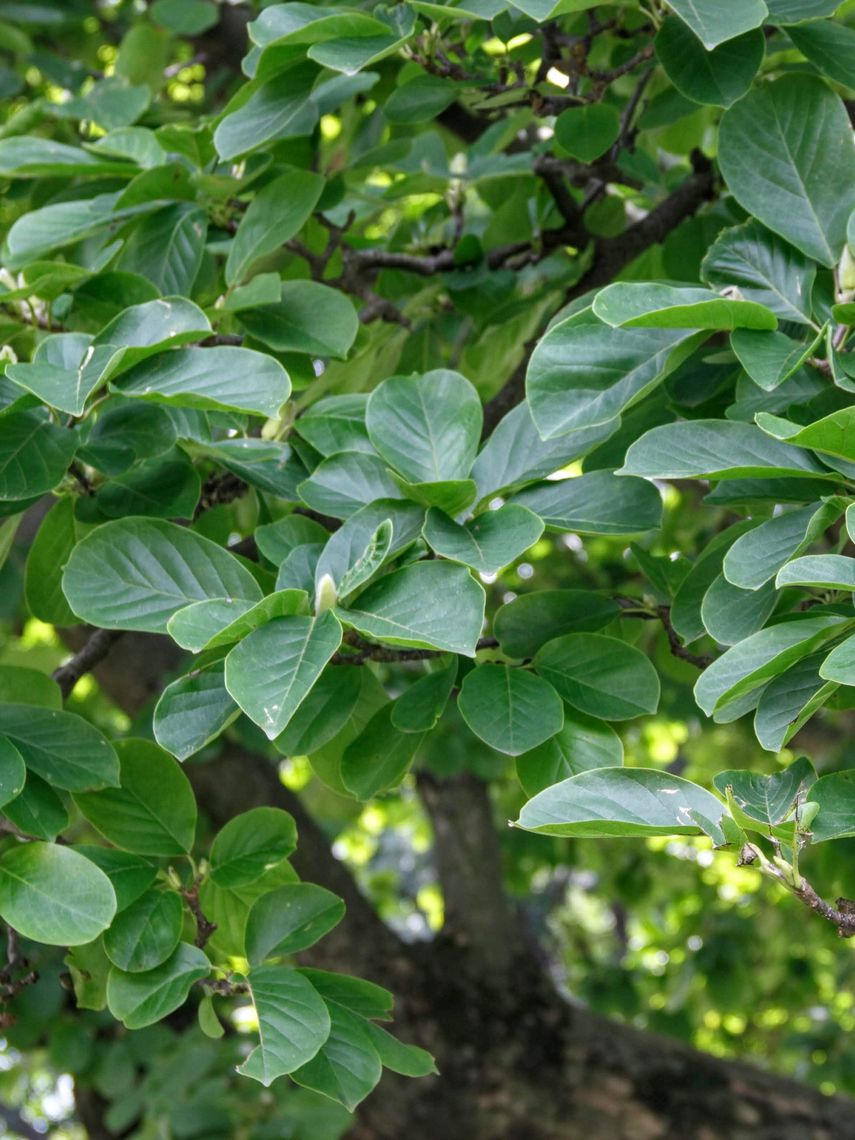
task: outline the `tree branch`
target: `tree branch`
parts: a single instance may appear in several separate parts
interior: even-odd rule
[[[82,648],[78,650],[70,660],[56,669],[52,676],[59,686],[64,700],[68,698],[78,681],[106,658],[116,641],[122,636],[122,632],[117,630],[97,629],[90,636]]]

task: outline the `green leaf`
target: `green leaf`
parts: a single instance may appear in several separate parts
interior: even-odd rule
[[[330,891],[311,883],[291,883],[262,895],[251,907],[247,921],[246,936],[247,957],[254,967],[269,959],[295,954],[314,944],[341,921],[345,912],[344,902]]]
[[[525,804],[516,826],[543,834],[592,838],[620,837],[646,837],[660,835],[697,834],[701,829],[695,821],[695,813],[718,824],[724,812],[724,805],[704,789],[686,780],[658,770],[616,767],[598,769],[582,773],[546,789]]]
[[[440,561],[428,561],[412,564],[385,576],[367,588],[349,609],[336,609],[340,619],[363,635],[388,644],[452,652],[473,657],[483,624],[485,600],[484,590],[465,568]]]
[[[782,439],[796,446],[808,448],[855,462],[855,446],[852,439],[852,431],[855,426],[855,408],[843,408],[806,426],[762,412],[757,414],[756,418],[758,425],[763,431],[777,439]]]
[[[840,555],[827,554],[805,556],[794,559],[783,566],[778,572],[776,579],[776,587],[801,585],[852,591],[855,590],[855,559]]]
[[[226,284],[232,286],[245,279],[252,264],[264,255],[277,249],[297,234],[307,221],[317,203],[325,184],[323,177],[313,172],[294,169],[276,178],[255,195],[242,219],[229,252],[225,269]]]
[[[415,1078],[438,1072],[433,1058],[430,1053],[416,1046],[404,1044],[381,1027],[366,1021],[365,1027],[384,1067],[401,1075]]]
[[[225,688],[224,677],[224,664],[220,662],[204,670],[194,670],[167,685],[159,697],[153,713],[153,731],[157,743],[178,759],[183,761],[200,750],[238,717],[240,710]]]
[[[120,312],[93,340],[92,348],[97,349],[103,346],[112,346],[115,351],[103,368],[102,379],[111,379],[142,361],[168,348],[174,348],[206,336],[212,331],[206,315],[194,304],[183,297],[170,297],[134,305]]]
[[[220,1040],[225,1034],[225,1030],[220,1022],[214,1009],[212,997],[206,994],[199,1003],[197,1014],[200,1029],[209,1039]]]
[[[616,141],[620,132],[620,116],[613,107],[595,102],[579,107],[571,107],[561,112],[555,122],[555,139],[568,154],[584,163],[591,163],[604,154]]]
[[[499,423],[479,453],[473,465],[471,474],[477,485],[477,493],[481,501],[490,494],[521,486],[549,475],[582,456],[613,433],[619,424],[617,420],[590,429],[571,433],[546,441],[542,440],[536,428],[527,403],[523,402],[511,410]]]
[[[655,486],[641,479],[630,479],[615,475],[609,471],[596,471],[567,479],[546,481],[527,488],[515,495],[511,503],[526,507],[540,517],[549,528],[581,534],[633,534],[659,527],[662,515],[662,498]]]
[[[184,1004],[192,985],[211,973],[211,964],[203,951],[182,941],[169,958],[159,966],[145,972],[133,973],[124,972],[114,966],[110,970],[107,983],[107,1002],[111,1013],[129,1029],[141,1029],[163,1019]]]
[[[763,748],[772,752],[779,752],[800,729],[818,708],[822,706],[837,689],[837,683],[824,681],[818,672],[823,659],[822,653],[801,660],[773,679],[763,691],[757,706],[754,721],[755,735]]]
[[[508,755],[517,756],[538,746],[561,730],[564,719],[563,705],[554,688],[541,678],[522,669],[500,664],[486,664],[470,671],[464,679],[458,700],[458,707],[465,722],[476,735],[491,747]]]
[[[852,685],[855,680],[855,637],[850,636],[828,654],[820,667],[819,674],[823,679],[845,685]]]
[[[329,1036],[315,1057],[306,1064],[291,1073],[291,1078],[298,1084],[321,1093],[339,1102],[352,1112],[378,1083],[382,1074],[382,1065],[367,1028],[367,1023],[345,1008],[329,1003],[331,1026]]]
[[[113,886],[116,894],[118,912],[122,911],[147,891],[154,882],[157,874],[157,868],[155,864],[138,856],[132,855],[114,848],[84,844],[76,845],[74,849],[98,866],[106,874]]]
[[[56,342],[59,338],[49,338],[37,349],[32,363],[7,365],[6,374],[8,379],[35,395],[47,405],[72,415],[80,415],[83,411],[88,397],[100,386],[105,368],[116,352],[112,346],[104,345],[94,348],[87,347],[90,338],[72,334],[62,334],[64,340],[78,346],[87,345],[69,360],[57,361]]]
[[[463,480],[468,476],[477,452],[482,423],[481,403],[476,391],[464,377],[453,371],[437,370],[420,376],[394,377],[384,381],[372,392],[367,405],[366,422],[371,442],[383,458],[409,482],[424,483]]]
[[[63,699],[59,685],[52,678],[37,670],[15,665],[0,665],[0,703],[37,705],[58,710],[62,709]]]
[[[274,739],[276,750],[287,756],[309,755],[335,737],[349,718],[358,699],[361,689],[360,669],[349,666],[328,666],[322,673],[281,734]]]
[[[504,653],[511,658],[531,658],[547,642],[563,634],[598,631],[621,613],[618,605],[611,599],[587,590],[539,590],[529,594],[523,595],[500,607],[494,619],[494,632]]]
[[[280,966],[262,966],[252,970],[249,976],[249,986],[259,1025],[259,1044],[237,1070],[269,1086],[277,1076],[292,1072],[315,1056],[330,1035],[331,1021],[326,1004],[308,980],[295,970]]]
[[[847,219],[855,202],[855,156],[848,117],[841,100],[822,81],[806,75],[788,75],[749,93],[725,113],[720,126],[718,158],[723,175],[739,204],[764,224],[823,265],[832,266],[837,262],[845,241]],[[803,129],[806,121],[812,124],[809,134]]]
[[[608,286],[595,295],[592,306],[594,314],[611,327],[729,330],[740,328],[760,330],[777,328],[777,319],[772,312],[756,302],[724,298],[702,288],[673,286],[661,283],[619,282]]]
[[[708,284],[720,291],[737,288],[745,298],[768,307],[780,319],[807,325],[811,320],[811,296],[816,273],[815,263],[755,220],[751,219],[741,225],[723,230],[706,254],[701,266],[701,275]]]
[[[458,673],[458,662],[453,656],[447,664],[420,678],[406,690],[394,703],[391,710],[391,723],[394,728],[406,733],[420,733],[429,731],[435,727],[447,704]]]
[[[389,555],[392,546],[394,527],[391,519],[385,519],[375,530],[362,553],[350,567],[338,583],[338,596],[345,597],[367,582],[382,565]]]
[[[732,38],[708,51],[689,27],[678,18],[670,17],[663,22],[654,41],[656,55],[672,83],[683,96],[697,103],[728,108],[748,91],[765,56],[765,37],[759,28],[748,31],[736,38]]]
[[[324,1000],[346,1008],[361,1017],[379,1020],[390,1020],[392,1015],[393,995],[387,990],[374,983],[361,979],[317,969],[303,967],[298,972],[308,979]]]
[[[527,795],[534,796],[545,788],[582,772],[604,767],[615,767],[623,764],[623,743],[611,725],[571,709],[565,709],[564,724],[560,732],[544,743],[518,756],[516,760],[517,776]]]
[[[119,781],[119,765],[115,750],[99,730],[75,714],[30,704],[2,703],[0,707],[0,734],[12,741],[22,756],[28,768],[54,786],[71,791],[78,791],[116,786]]]
[[[743,0],[737,5],[722,4],[719,0],[667,0],[669,6],[701,41],[707,50],[712,50],[718,45],[762,24],[767,16],[767,8],[763,0]]]
[[[120,192],[97,195],[93,198],[55,203],[27,212],[15,221],[6,236],[7,257],[5,261],[8,268],[16,270],[31,262],[54,254],[58,250],[89,237],[110,226],[115,226],[133,216],[149,212],[155,208],[155,202],[118,208]]]
[[[530,548],[542,534],[544,525],[540,518],[530,510],[515,504],[507,504],[494,511],[487,511],[463,524],[458,524],[436,508],[431,508],[428,512],[424,528],[424,537],[430,547],[442,557],[462,563],[483,574],[496,574]]]
[[[553,326],[539,342],[527,366],[526,389],[532,417],[542,437],[546,440],[567,433],[606,425],[648,393],[684,360],[693,348],[696,334],[684,329],[615,329],[595,319],[590,310],[585,310]]]
[[[136,224],[126,241],[117,263],[121,269],[145,277],[164,295],[181,295],[190,293],[201,266],[208,229],[207,215],[204,210],[192,203],[180,202],[167,205],[144,217]]]
[[[408,771],[422,739],[421,734],[398,730],[392,723],[393,704],[387,703],[375,713],[361,731],[345,748],[341,757],[340,774],[343,785],[351,794],[362,800],[367,800],[382,792],[397,787]]]
[[[308,544],[325,542],[329,536],[327,530],[314,520],[301,515],[293,514],[257,528],[255,532],[255,538],[260,554],[277,566],[298,546]]]
[[[169,620],[166,631],[181,647],[194,652],[215,648],[234,643],[275,618],[306,613],[308,608],[307,592],[299,589],[283,589],[267,595],[259,602],[236,600],[213,599],[193,603],[176,612]]]
[[[366,394],[356,393],[329,396],[321,399],[309,407],[294,425],[299,435],[325,457],[344,451],[356,451],[373,452],[365,424],[365,413],[368,398]]]
[[[62,800],[52,786],[29,770],[26,776],[26,783],[22,791],[16,798],[5,804],[3,811],[7,818],[24,833],[35,838],[52,841],[69,826],[69,815]]]
[[[620,473],[662,479],[693,478],[731,479],[742,478],[761,478],[778,475],[818,477],[826,470],[808,453],[799,448],[771,439],[754,425],[730,421],[712,420],[692,420],[661,425],[652,429],[630,446]]]
[[[772,391],[800,369],[816,349],[822,337],[821,331],[810,341],[796,341],[779,332],[763,332],[741,329],[732,334],[731,345],[738,359],[754,382],[766,391]]]
[[[338,588],[349,572],[364,556],[379,528],[389,519],[392,523],[392,537],[387,558],[402,552],[421,536],[425,514],[423,508],[403,500],[380,500],[371,503],[352,514],[334,534],[330,536],[317,563],[316,582],[320,582],[325,575],[329,575]]]
[[[770,22],[788,25],[832,15],[841,5],[841,0],[766,0]]]
[[[129,162],[113,160],[55,140],[32,136],[19,136],[0,139],[0,173],[6,178],[24,178],[88,176],[133,175],[138,171]]]
[[[105,952],[112,963],[122,971],[133,973],[148,971],[163,964],[175,951],[180,940],[183,921],[183,905],[180,897],[175,891],[149,890],[119,914],[103,937]]]
[[[426,507],[434,507],[449,515],[458,515],[474,502],[477,491],[474,480],[452,480],[433,482],[411,483],[392,472],[392,476],[396,485],[406,497]]]
[[[219,346],[210,348],[185,348],[157,356],[127,371],[113,386],[122,395],[174,406],[207,410],[244,411],[274,418],[290,395],[291,388],[289,376],[276,359],[266,354],[239,347]]]
[[[6,850],[0,858],[0,917],[25,938],[50,945],[78,945],[90,942],[109,926],[116,912],[116,897],[109,879],[96,865],[69,847],[41,842],[29,842]]]
[[[25,594],[28,609],[33,616],[44,622],[62,627],[75,624],[76,619],[61,590],[61,569],[67,560],[76,542],[74,522],[74,502],[72,497],[68,496],[58,499],[43,519],[28,552],[25,576]]]
[[[9,737],[0,735],[0,807],[19,796],[23,789],[27,778],[26,767],[22,756],[15,744]]]
[[[190,851],[194,841],[196,825],[196,803],[189,781],[173,758],[154,744],[142,739],[131,739],[118,742],[121,787],[102,791],[75,795],[75,803],[86,819],[107,839],[121,849],[140,855],[178,856]]]
[[[342,631],[338,619],[329,611],[315,618],[294,616],[275,619],[250,634],[227,655],[225,669],[225,680],[228,691],[248,716],[272,739],[282,732],[341,643]]]
[[[801,757],[783,771],[767,775],[738,770],[729,770],[715,775],[713,783],[723,796],[730,787],[738,808],[752,819],[771,826],[783,822],[790,812],[800,793],[806,790],[814,783],[816,776],[810,761]]]
[[[811,826],[813,844],[855,835],[855,771],[845,770],[821,777],[810,788],[810,801],[819,805],[819,810]]]
[[[179,35],[193,36],[201,34],[218,23],[220,16],[216,5],[205,0],[156,0],[149,8],[152,19],[166,29]]]
[[[852,58],[855,47],[855,30],[847,26],[829,21],[815,21],[788,28],[787,34],[801,53],[827,76],[849,88],[855,87],[855,65]]]
[[[387,100],[384,107],[384,115],[390,123],[401,124],[411,124],[422,123],[434,119],[458,98],[460,88],[458,84],[442,77],[428,74],[419,74],[396,87]]]
[[[725,576],[732,584],[747,589],[757,589],[772,578],[783,565],[818,537],[839,515],[843,500],[830,499],[818,509],[815,504],[777,515],[736,539],[724,557],[723,568]]]
[[[720,645],[733,645],[762,628],[774,609],[777,601],[777,593],[773,582],[768,582],[756,590],[737,587],[728,581],[723,574],[719,574],[712,583],[704,596],[701,606],[701,619],[706,630]]]
[[[562,698],[579,711],[606,720],[623,720],[655,712],[658,706],[660,690],[658,675],[647,656],[638,649],[614,638],[592,633],[570,633],[549,641],[539,650],[534,659],[534,667],[541,676],[552,684]]]
[[[39,496],[51,490],[61,482],[78,446],[78,438],[75,433],[58,426],[35,411],[8,412],[0,418],[0,500],[13,501]]]
[[[275,807],[262,806],[245,811],[229,820],[218,833],[211,847],[210,858],[212,879],[221,887],[230,888],[239,887],[256,880],[269,868],[281,862],[296,849],[297,839],[296,824],[290,814]]]
[[[277,352],[293,352],[344,359],[353,345],[359,328],[359,319],[352,303],[346,295],[320,283],[309,281],[288,281],[282,283],[276,303],[245,310],[241,313],[240,323],[254,338]],[[302,417],[299,425],[302,435]]]
[[[300,483],[297,489],[301,498],[312,510],[337,518],[346,519],[362,507],[378,499],[394,499],[400,496],[400,492],[385,463],[379,457],[359,452],[344,452],[323,460],[314,470],[310,478]]]
[[[219,546],[188,529],[157,519],[123,518],[96,528],[77,545],[67,562],[62,587],[75,615],[97,627],[165,633],[169,617],[192,601],[233,597],[256,601],[262,594],[252,574],[233,556]]]
[[[729,649],[706,669],[695,685],[695,698],[700,708],[708,715],[723,713],[741,697],[753,692],[801,658],[809,655],[830,639],[846,631],[848,622],[836,614],[790,620],[761,630]]]
[[[213,140],[221,159],[228,161],[247,153],[275,139],[300,137],[311,134],[319,118],[317,105],[310,97],[311,85],[317,70],[313,67],[309,70],[287,70],[256,86],[249,99],[244,100],[241,92],[241,105],[227,112],[215,130]]]

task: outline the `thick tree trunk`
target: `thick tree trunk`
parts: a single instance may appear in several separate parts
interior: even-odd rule
[[[704,1055],[682,1044],[616,1023],[566,1001],[528,944],[501,888],[501,866],[487,788],[468,773],[445,781],[421,774],[418,788],[434,826],[436,867],[447,905],[443,932],[431,942],[404,943],[384,925],[297,796],[282,785],[273,763],[228,743],[216,760],[186,764],[202,810],[214,828],[256,804],[273,804],[291,812],[298,823],[299,847],[292,861],[300,875],[340,894],[348,905],[346,919],[311,951],[313,964],[366,977],[395,991],[395,1032],[404,1040],[423,1045],[435,1055],[441,1075],[414,1081],[386,1074],[379,1089],[360,1107],[348,1140],[627,1140],[851,1140],[855,1135],[855,1104],[745,1065]],[[102,685],[127,712],[134,713],[155,687],[154,672],[176,663],[162,640],[135,636],[120,639],[96,674]]]

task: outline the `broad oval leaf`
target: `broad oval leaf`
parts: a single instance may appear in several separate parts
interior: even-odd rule
[[[645,480],[618,476],[609,471],[594,471],[572,478],[547,481],[527,487],[512,499],[511,503],[526,507],[540,517],[549,529],[585,534],[634,534],[660,526],[662,514],[662,498],[656,487]]]
[[[87,535],[73,550],[63,576],[63,590],[76,616],[101,628],[165,633],[169,617],[185,605],[210,598],[242,598],[257,602],[262,593],[251,573],[223,548],[188,529],[157,519],[125,518],[104,524]]]
[[[328,611],[316,617],[293,616],[274,619],[245,637],[226,657],[225,682],[230,695],[271,740],[283,731],[340,645],[342,637],[341,625],[332,612]]]
[[[151,970],[135,973],[124,972],[113,965],[107,983],[107,1002],[111,1013],[129,1029],[140,1029],[159,1021],[184,1004],[192,985],[212,972],[210,961],[202,950],[182,941],[166,961]]]
[[[111,962],[121,970],[132,973],[147,971],[159,966],[171,956],[180,942],[183,919],[183,905],[180,897],[175,891],[149,890],[118,915],[104,936],[104,949]]]
[[[703,830],[695,821],[694,814],[718,824],[725,811],[723,803],[706,790],[688,781],[665,772],[651,769],[617,767],[598,769],[582,773],[544,790],[528,802],[521,811],[517,826],[543,834],[593,838],[691,834],[698,834]]]
[[[364,635],[389,644],[447,651],[474,657],[484,618],[485,596],[483,588],[465,568],[440,561],[418,562],[386,575],[367,588],[349,608],[336,610],[342,621]]]
[[[189,781],[175,760],[155,744],[142,740],[121,740],[117,745],[120,762],[120,788],[75,795],[75,802],[86,819],[107,839],[124,850],[140,855],[179,856],[191,850],[194,841],[196,824],[196,803]]]
[[[269,868],[281,862],[295,850],[297,843],[296,823],[290,814],[276,807],[262,806],[245,811],[228,821],[217,834],[211,847],[210,858],[212,879],[221,887],[230,888],[240,887],[256,880]]]
[[[122,395],[175,406],[208,410],[236,410],[274,417],[289,397],[291,389],[289,377],[279,362],[269,355],[241,347],[217,346],[209,348],[181,348],[157,356],[135,366],[118,378],[113,385]]]
[[[753,90],[724,114],[720,128],[718,156],[721,170],[734,197],[751,214],[822,265],[831,266],[837,262],[845,241],[847,220],[855,202],[855,154],[849,122],[843,103],[822,81],[807,75],[790,75]]]
[[[560,731],[564,721],[564,706],[554,688],[545,680],[520,668],[497,664],[485,664],[469,672],[464,679],[458,699],[458,707],[463,718],[471,730],[487,744],[499,751],[514,756],[531,750]]]
[[[259,1024],[260,1043],[237,1070],[268,1086],[279,1076],[293,1071],[311,1060],[329,1037],[331,1023],[326,1004],[307,978],[295,970],[281,966],[262,966],[251,970],[248,981]]]
[[[25,938],[51,945],[80,945],[92,941],[109,926],[116,912],[116,896],[109,879],[95,864],[70,847],[44,842],[29,842],[6,850],[0,858],[0,916]]]
[[[648,657],[637,648],[612,637],[591,633],[572,633],[548,641],[534,657],[534,666],[538,673],[551,684],[565,701],[583,713],[606,720],[624,720],[655,712],[658,706],[660,691],[658,676]]]
[[[515,503],[505,505],[494,511],[487,511],[460,525],[436,508],[428,510],[423,533],[428,545],[442,557],[462,563],[483,574],[495,574],[524,553],[540,538],[545,524],[533,511]]]
[[[295,954],[311,946],[341,921],[345,912],[344,902],[330,891],[311,883],[292,883],[262,895],[251,907],[247,921],[246,938],[247,957],[254,967],[269,958]]]
[[[482,422],[481,402],[473,386],[459,373],[438,369],[420,376],[391,378],[382,382],[369,397],[365,421],[371,442],[383,458],[412,484],[462,480],[468,476],[477,452]]]

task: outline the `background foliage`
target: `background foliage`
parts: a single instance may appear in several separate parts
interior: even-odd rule
[[[302,846],[331,843],[379,915],[406,944],[433,946],[463,930],[485,957],[501,958],[490,884],[512,899],[514,931],[565,998],[718,1054],[748,1058],[833,1091],[852,1092],[852,997],[848,983],[855,797],[845,741],[855,679],[855,457],[851,328],[855,322],[855,160],[850,123],[855,4],[820,0],[605,4],[577,0],[231,5],[206,0],[92,3],[0,3],[1,357],[0,392],[0,827],[0,913],[8,932],[2,972],[4,1120],[25,1137],[52,1120],[59,1136],[341,1136],[385,1069],[435,1085],[430,1053],[387,1034],[391,945],[358,938],[359,896],[331,884]],[[474,787],[496,824],[487,841],[453,799]],[[436,1040],[407,1004],[407,1034],[436,1051]],[[257,771],[265,794],[247,801]]]

